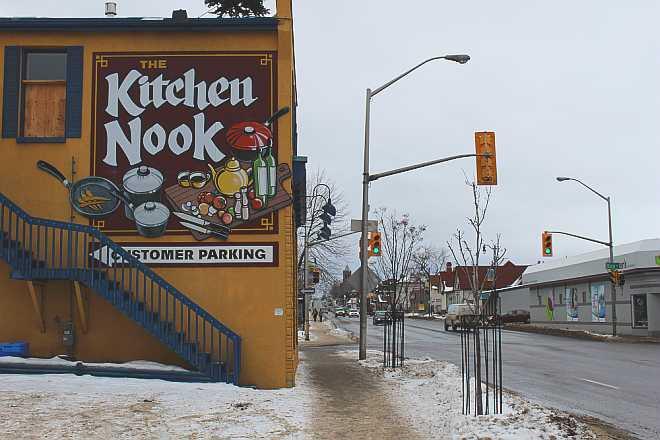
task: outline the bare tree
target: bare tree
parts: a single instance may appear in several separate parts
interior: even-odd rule
[[[432,245],[420,246],[419,250],[413,255],[413,261],[414,269],[417,274],[418,281],[420,285],[420,290],[421,292],[423,283],[428,295],[427,310],[430,316],[431,296],[431,276],[438,274],[444,266],[448,256],[446,249],[442,248],[438,248]]]
[[[474,242],[470,244],[465,233],[459,228],[453,236],[454,245],[450,240],[447,244],[454,259],[461,266],[455,270],[464,270],[470,287],[471,305],[474,315],[478,315],[481,310],[480,294],[488,277],[483,277],[479,281],[478,272],[481,252],[485,252],[486,244],[482,232],[482,226],[485,220],[491,196],[491,186],[484,189],[477,185],[475,181],[466,178],[466,184],[471,188],[474,208],[474,216],[467,219],[474,234]],[[475,381],[476,413],[482,416],[483,410],[481,379],[481,347],[479,331],[475,331]]]
[[[306,227],[298,229],[297,245],[299,258],[298,263],[299,274],[302,274],[305,248],[305,232],[309,243],[319,241],[318,234],[324,223],[320,216],[323,212],[323,207],[329,200],[336,209],[336,213],[330,225],[333,237],[347,232],[347,221],[348,209],[343,192],[326,174],[324,170],[318,170],[308,175],[307,182],[306,213]],[[320,276],[319,291],[329,291],[339,278],[343,268],[342,263],[348,250],[347,240],[343,238],[339,238],[309,246],[308,262],[315,264],[321,271]]]
[[[375,270],[382,280],[387,281],[391,289],[390,296],[390,306],[394,308],[402,305],[408,290],[402,286],[408,280],[414,267],[413,258],[418,251],[426,229],[426,225],[415,225],[410,219],[408,214],[400,215],[386,208],[380,208],[374,212],[379,222],[379,231],[381,235],[381,256],[374,258],[375,262],[373,264]]]

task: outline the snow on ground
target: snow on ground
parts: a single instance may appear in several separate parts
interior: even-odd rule
[[[189,371],[181,367],[170,365],[166,365],[150,361],[140,360],[123,363],[83,363],[87,366],[102,367],[117,367],[135,369],[155,370],[164,371]],[[62,366],[75,367],[78,362],[65,359],[57,356],[48,359],[40,358],[32,358],[12,357],[6,356],[0,358],[0,364],[4,363],[13,364],[26,364],[44,366]]]
[[[461,440],[483,439],[522,440],[540,439],[549,440],[597,438],[588,429],[569,415],[531,403],[517,396],[505,392],[503,397],[504,415],[494,415],[476,416],[462,414],[461,375],[459,367],[451,363],[429,359],[414,359],[406,360],[402,368],[392,369],[382,369],[383,355],[382,351],[368,350],[366,361],[359,361],[362,366],[369,369],[375,374],[383,376],[393,398],[401,401],[402,416],[415,421],[414,425],[423,438],[438,438],[439,433],[449,434],[452,439]],[[352,358],[356,357],[356,350],[340,351],[340,355]]]
[[[285,438],[300,439],[305,438],[302,431],[308,417],[306,409],[312,406],[313,396],[309,387],[265,391],[214,383],[177,383],[158,380],[107,378],[66,374],[50,375],[8,375],[0,375],[0,438],[40,439],[45,438],[90,439],[124,439],[243,438]],[[302,362],[298,371],[298,380],[304,380],[306,373]]]
[[[309,336],[309,340],[310,342],[317,341],[318,339],[318,335],[313,332],[310,332]],[[305,331],[303,330],[299,330],[298,333],[298,340],[301,341],[305,341]]]

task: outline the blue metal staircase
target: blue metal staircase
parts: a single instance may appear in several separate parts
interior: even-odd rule
[[[238,384],[240,371],[241,338],[211,315],[96,228],[78,224],[33,218],[0,192],[0,258],[8,263],[12,270],[11,278],[33,281],[66,280],[77,281],[98,293],[126,316],[138,324],[175,352],[188,363],[211,380]]]

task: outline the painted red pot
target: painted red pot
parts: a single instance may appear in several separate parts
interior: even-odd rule
[[[265,124],[257,122],[242,122],[233,125],[229,129],[226,136],[227,141],[232,147],[233,154],[239,161],[252,161],[256,159],[261,150],[269,145],[272,138],[272,132]]]

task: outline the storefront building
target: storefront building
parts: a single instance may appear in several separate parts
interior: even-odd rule
[[[614,247],[615,261],[625,263],[622,272],[624,281],[622,286],[616,286],[616,296],[612,297],[612,286],[605,265],[609,258],[609,251],[605,249],[585,254],[549,261],[527,268],[522,277],[523,285],[508,294],[520,298],[520,289],[528,289],[530,314],[532,324],[590,331],[603,334],[611,334],[613,325],[613,308],[616,304],[617,334],[660,336],[660,239],[650,239]]]
[[[44,357],[67,354],[86,362],[120,362],[140,359],[180,365],[219,380],[266,388],[293,386],[297,363],[294,193],[292,175],[295,146],[295,74],[290,0],[279,0],[276,17],[236,19],[188,18],[179,10],[169,19],[113,18],[69,19],[51,18],[0,19],[2,95],[0,259],[0,341],[28,341],[31,356]]]

